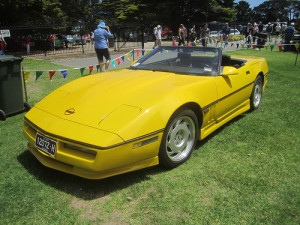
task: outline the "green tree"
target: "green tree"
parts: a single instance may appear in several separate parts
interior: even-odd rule
[[[245,1],[241,1],[236,4],[235,8],[237,12],[236,17],[236,21],[239,21],[241,23],[246,23],[250,21],[251,21],[252,11],[252,10],[249,3]]]
[[[288,15],[288,8],[290,4],[290,1],[286,0],[269,0],[271,1],[266,1],[253,9],[254,13],[254,19],[258,21],[260,20],[264,22],[265,23],[269,22],[282,21],[287,21],[289,20]]]
[[[0,26],[8,26],[17,25],[21,26],[28,25],[48,25],[61,24],[66,21],[66,17],[61,9],[61,5],[60,1],[56,0],[28,0],[24,1],[20,0],[8,0],[0,2]]]

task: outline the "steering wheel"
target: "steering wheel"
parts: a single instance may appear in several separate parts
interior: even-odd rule
[[[211,66],[205,63],[197,63],[197,66],[204,67],[202,68],[206,67],[211,68]]]

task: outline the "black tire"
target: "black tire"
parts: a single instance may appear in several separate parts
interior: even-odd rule
[[[4,111],[2,110],[0,110],[0,119],[1,121],[5,121],[6,119],[6,115]]]
[[[182,164],[189,159],[196,145],[198,136],[198,131],[199,129],[197,117],[193,111],[189,109],[183,109],[174,114],[170,119],[167,125],[163,135],[160,147],[159,154],[159,163],[164,167],[169,168],[173,168],[178,166]]]
[[[261,102],[262,96],[263,84],[263,80],[261,76],[258,76],[255,81],[254,84],[250,99],[250,111],[253,111],[259,108]]]
[[[25,102],[24,105],[25,111],[28,112],[31,108],[28,102]]]

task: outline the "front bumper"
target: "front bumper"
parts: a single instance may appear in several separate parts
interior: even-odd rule
[[[107,177],[156,165],[158,164],[158,153],[163,131],[159,131],[127,142],[122,141],[121,143],[105,147],[101,147],[93,143],[85,143],[81,140],[89,140],[85,137],[77,141],[67,138],[66,137],[69,131],[67,125],[69,122],[73,133],[75,133],[78,128],[78,132],[83,129],[82,125],[67,121],[63,121],[66,134],[66,136],[53,134],[47,130],[47,127],[43,126],[42,128],[25,117],[23,128],[24,137],[28,140],[28,150],[44,165],[51,168],[82,177],[90,179],[101,179]],[[54,157],[43,152],[35,147],[35,138],[37,132],[47,137],[57,141],[57,149],[56,154]],[[101,137],[104,133],[100,130],[94,133],[94,130],[88,131],[92,128],[86,128],[85,135],[89,137],[92,135],[94,139],[101,139]],[[51,132],[55,127],[52,122],[51,129]],[[140,143],[146,143],[145,145],[141,145]],[[53,115],[47,115],[51,117]]]

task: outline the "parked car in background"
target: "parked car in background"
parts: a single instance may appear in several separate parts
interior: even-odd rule
[[[71,35],[67,35],[65,36],[66,38],[69,43],[73,42],[73,36]]]
[[[230,35],[241,35],[240,31],[236,29],[230,29]]]
[[[91,40],[90,35],[83,35],[83,38],[87,41],[85,42],[90,43]]]
[[[85,38],[80,36],[76,36],[72,38],[74,39],[73,40],[72,44],[75,45],[86,45],[86,41],[87,42]]]
[[[217,37],[221,36],[221,31],[211,31],[210,34],[211,37]]]

